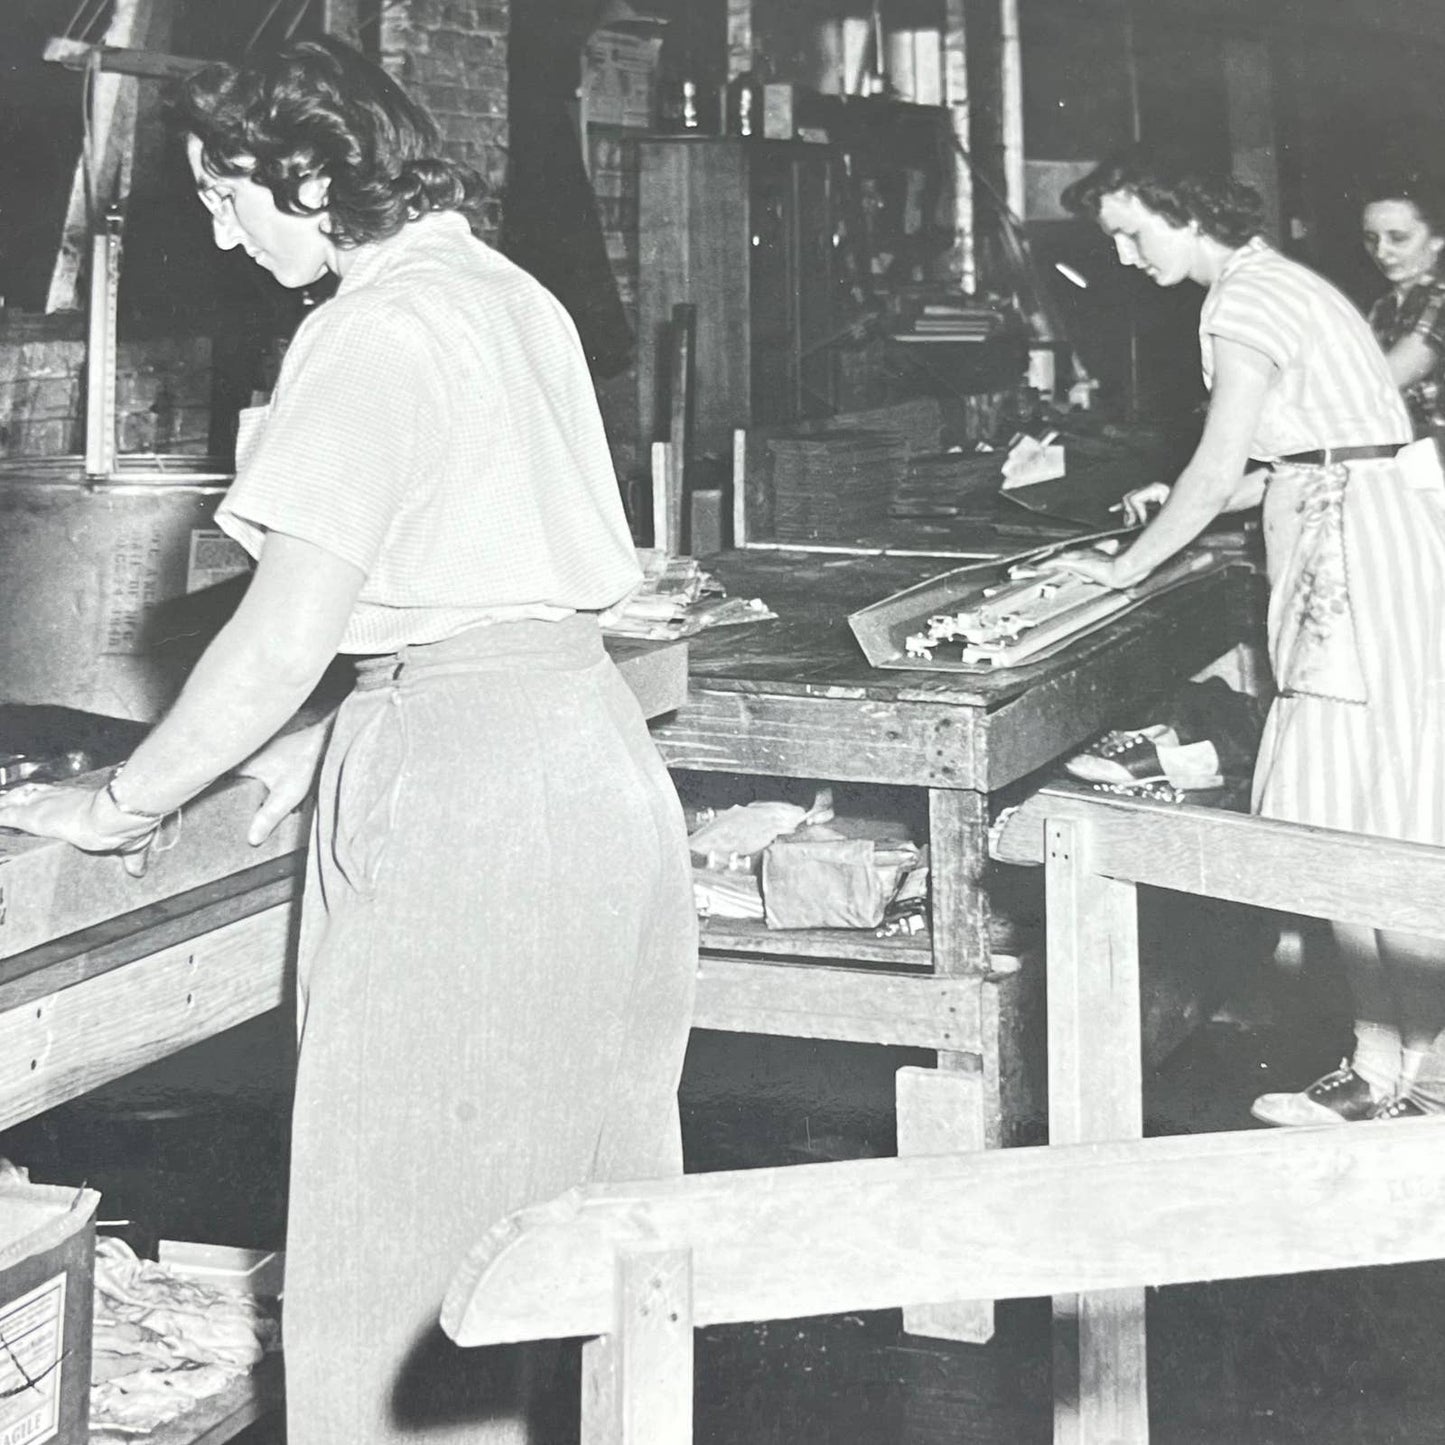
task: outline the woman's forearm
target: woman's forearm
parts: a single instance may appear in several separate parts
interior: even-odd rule
[[[365,576],[358,569],[310,544],[278,534],[270,534],[254,577],[236,613],[203,654],[173,708],[134,752],[116,789],[124,806],[147,813],[164,813],[177,807],[256,752],[295,714],[332,660]]]
[[[1238,497],[1252,442],[1275,368],[1271,360],[1247,346],[1217,337],[1211,339],[1214,350],[1214,377],[1210,405],[1200,442],[1157,516],[1115,562],[1115,585],[1133,586],[1191,542]]]
[[[1237,512],[1249,510],[1259,505],[1263,499],[1270,472],[1269,467],[1255,467],[1244,473],[1226,505],[1222,510],[1226,512]]]
[[[1174,486],[1162,509],[1116,562],[1117,586],[1134,586],[1194,540],[1224,510],[1229,499],[1229,491],[1220,479],[1203,477],[1186,469]]]
[[[148,812],[163,813],[178,807],[253,754],[293,717],[320,677],[329,659],[322,658],[309,676],[277,665],[260,639],[237,635],[229,629],[222,632],[197,664],[172,710],[136,749],[117,788],[126,805]]]

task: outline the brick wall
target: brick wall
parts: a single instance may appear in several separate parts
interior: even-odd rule
[[[84,346],[77,317],[60,315],[52,317],[8,318],[0,343],[0,457],[45,457],[83,451]],[[205,454],[208,448],[211,406],[211,347],[206,337],[154,337],[121,339],[117,356],[117,441],[121,452]]]
[[[382,7],[381,57],[388,69],[430,108],[441,127],[447,152],[478,168],[491,190],[486,234],[494,241],[500,224],[507,132],[507,43],[510,0],[386,0]],[[52,456],[83,449],[84,319],[76,314],[24,317],[0,313],[0,457]],[[211,425],[212,387],[211,347],[207,338],[151,335],[121,340],[118,357],[118,441],[121,452],[206,452]]]
[[[500,223],[507,136],[507,44],[510,0],[395,0],[382,6],[380,50],[386,69],[428,106],[440,125],[448,153],[476,167],[492,191],[487,222],[488,239],[495,239]]]

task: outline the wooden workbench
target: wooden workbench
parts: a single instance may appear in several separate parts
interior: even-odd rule
[[[665,761],[677,769],[907,786],[926,792],[934,868],[931,930],[893,939],[824,929],[787,934],[717,922],[705,927],[697,1023],[712,1028],[937,1049],[938,1071],[905,1071],[898,1100],[901,1153],[1000,1145],[1036,1106],[1042,1048],[1041,969],[1016,955],[995,953],[985,873],[990,794],[1019,781],[1221,656],[1251,632],[1255,591],[1244,567],[1192,582],[1099,630],[1056,659],[1004,674],[975,676],[869,669],[846,626],[847,613],[949,565],[920,558],[840,558],[749,551],[710,562],[733,596],[762,596],[779,614],[778,620],[702,633],[691,640],[685,700],[653,725]],[[258,783],[230,782],[187,810],[186,837],[141,881],[126,878],[117,859],[84,857],[61,845],[11,838],[0,858],[0,1129],[286,1002],[302,834],[296,818],[259,854],[245,846],[244,824],[261,796]],[[914,1312],[911,1327],[976,1336],[987,1334],[987,1316],[925,1318]],[[652,711],[683,692],[654,690]]]
[[[1143,719],[1147,705],[1249,639],[1257,625],[1258,581],[1243,561],[1163,595],[1084,638],[1052,660],[987,675],[869,668],[847,626],[848,613],[956,564],[946,560],[748,550],[708,561],[733,597],[760,596],[779,615],[776,621],[703,633],[692,639],[689,692],[685,706],[653,727],[668,765],[681,770],[906,786],[925,791],[932,849],[931,928],[923,934],[882,938],[845,930],[770,931],[762,925],[712,919],[704,924],[697,1023],[715,1029],[921,1047],[938,1051],[940,1075],[932,1086],[902,1081],[897,1105],[901,1153],[1008,1144],[1026,1121],[1042,1119],[1042,960],[1022,956],[993,918],[986,881],[991,796],[1034,775],[1106,727]]]

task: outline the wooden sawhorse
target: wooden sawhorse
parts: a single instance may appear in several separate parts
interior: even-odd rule
[[[1139,883],[1445,938],[1445,851],[1199,810],[1046,790],[1017,814],[999,841],[1002,857],[1043,861],[1048,870],[1051,1142],[1050,1146],[699,1175],[649,1183],[589,1186],[496,1224],[455,1277],[441,1324],[463,1346],[584,1335],[583,1445],[684,1445],[692,1439],[692,1332],[695,1326],[987,1298],[1053,1295],[1056,1301],[1055,1441],[1086,1445],[1142,1445],[1148,1438],[1144,1300],[1145,1286],[1445,1258],[1445,1119],[1142,1140],[1135,887]]]

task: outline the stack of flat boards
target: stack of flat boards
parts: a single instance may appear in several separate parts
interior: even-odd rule
[[[896,488],[890,502],[890,515],[896,518],[942,519],[987,517],[992,514],[992,501],[998,493],[1004,452],[958,453],[912,457],[906,473]]]
[[[887,518],[891,499],[907,472],[909,461],[908,443],[896,433],[864,430],[832,430],[815,434],[774,437],[767,442],[771,454],[774,528],[777,541],[849,543],[875,535]]]

